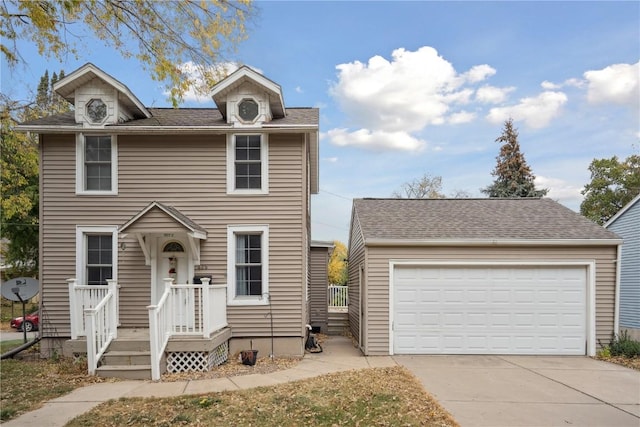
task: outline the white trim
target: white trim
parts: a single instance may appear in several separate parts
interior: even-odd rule
[[[544,260],[502,261],[479,261],[435,260],[431,261],[427,260],[397,260],[391,259],[389,262],[389,285],[388,289],[389,297],[389,326],[388,331],[389,351],[389,355],[394,355],[393,327],[394,317],[394,312],[393,287],[395,266],[401,266],[432,267],[437,266],[452,267],[456,266],[460,267],[465,266],[485,266],[489,267],[494,266],[514,267],[523,266],[541,266],[539,267],[551,266],[586,267],[586,314],[587,336],[586,351],[588,356],[595,356],[596,352],[596,260],[586,260],[554,261]]]
[[[147,117],[151,117],[151,113],[147,110],[139,99],[129,90],[127,86],[122,83],[91,63],[86,63],[81,67],[57,82],[53,86],[53,90],[69,101],[69,94],[61,94],[58,92],[63,90],[66,85],[73,85],[73,82],[86,74],[92,74],[102,80],[113,88],[127,97],[135,107]],[[116,97],[116,103],[118,98]]]
[[[617,246],[616,270],[615,289],[614,317],[614,333],[619,335],[619,323],[620,301],[621,270],[622,248],[622,244]]]
[[[365,245],[370,246],[400,246],[404,247],[409,246],[604,246],[617,245],[622,243],[622,239],[465,239],[461,240],[453,239],[374,239],[365,239]]]
[[[228,225],[227,230],[227,284],[228,288],[227,295],[227,304],[237,306],[260,305],[268,305],[269,283],[269,225]],[[235,240],[236,233],[260,233],[262,236],[261,246],[262,280],[262,296],[251,296],[239,298],[236,297],[236,286],[235,259],[236,255]]]
[[[89,134],[93,133],[116,132],[120,134],[142,135],[157,134],[176,134],[180,135],[189,134],[213,134],[217,135],[222,134],[237,133],[238,129],[229,124],[218,126],[130,126],[119,124],[117,125],[105,125],[104,128],[83,128],[82,125],[65,126],[53,125],[20,125],[16,126],[16,130],[24,132],[49,133],[52,134],[65,134],[74,133],[82,130]],[[289,125],[279,124],[271,125],[263,124],[260,132],[271,133],[285,133],[318,132],[318,125],[314,124],[293,124]]]
[[[105,191],[85,190],[85,133],[76,133],[76,153],[75,176],[75,181],[76,195],[87,195],[110,196],[118,194],[118,152],[117,135],[103,132],[92,134],[89,136],[109,136],[111,139],[111,190]]]
[[[118,262],[118,226],[77,226],[76,228],[76,273],[77,283],[80,285],[86,285],[86,239],[86,235],[91,234],[112,234],[112,279],[117,281],[118,273],[117,275],[118,270],[117,266]]]
[[[227,171],[227,195],[265,195],[269,193],[269,149],[268,136],[263,133],[247,132],[231,133],[227,137],[226,169]],[[235,189],[235,136],[249,136],[253,135],[259,135],[261,139],[260,145],[261,165],[261,189]]]

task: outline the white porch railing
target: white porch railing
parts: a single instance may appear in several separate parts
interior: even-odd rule
[[[330,285],[328,288],[328,307],[329,311],[336,312],[344,312],[348,311],[348,286]]]
[[[86,308],[84,311],[84,321],[87,343],[87,354],[88,370],[90,375],[94,374],[100,359],[113,339],[117,338],[117,283],[113,280],[107,280],[108,284],[108,289],[104,298],[94,308]]]
[[[76,278],[67,279],[69,289],[71,332],[71,339],[78,339],[78,337],[87,335],[86,328],[85,310],[96,307],[107,295],[109,291],[109,285],[79,285]],[[116,323],[119,318],[119,305],[118,287],[115,281],[106,280],[113,283],[113,289],[111,290],[115,295],[114,299],[115,303],[115,315]]]
[[[157,305],[148,305],[152,374],[152,380],[160,380],[160,361],[170,337],[175,336],[201,336],[208,339],[212,333],[227,326],[226,303],[226,285],[209,285],[210,278],[202,278],[202,284],[172,284],[173,279],[165,279],[165,290]]]

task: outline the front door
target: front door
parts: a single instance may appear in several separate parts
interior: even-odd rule
[[[165,278],[173,278],[173,285],[182,285],[190,283],[191,261],[189,255],[189,247],[186,243],[185,239],[173,235],[158,237],[157,255],[155,304],[157,304],[164,293],[165,287]],[[184,326],[191,317],[189,314],[192,309],[188,290],[178,290],[178,300],[174,300],[174,305],[173,310],[177,324]]]
[[[172,278],[174,284],[189,284],[190,261],[188,252],[189,248],[183,239],[172,236],[168,237],[158,237],[155,282],[155,288],[154,297],[152,303],[157,304],[163,293],[165,288],[164,279],[168,278]]]

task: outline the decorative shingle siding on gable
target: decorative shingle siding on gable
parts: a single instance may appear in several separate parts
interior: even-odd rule
[[[621,214],[605,226],[610,230],[621,236],[623,240],[620,260],[621,264],[620,269],[620,328],[629,328],[640,329],[640,196],[638,196]]]

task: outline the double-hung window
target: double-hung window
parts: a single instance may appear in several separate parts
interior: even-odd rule
[[[117,194],[117,147],[115,135],[80,135],[77,145],[76,191],[78,194],[109,195]]]
[[[107,279],[116,279],[117,235],[117,228],[108,226],[104,227],[98,226],[96,227],[78,227],[76,238],[76,259],[78,283],[85,285],[107,285]]]
[[[229,304],[238,305],[265,304],[268,291],[268,226],[229,226],[228,231],[228,250]]]
[[[230,136],[227,153],[227,162],[228,168],[227,179],[228,193],[243,194],[264,194],[268,193],[268,155],[266,135],[258,134],[238,134]]]

